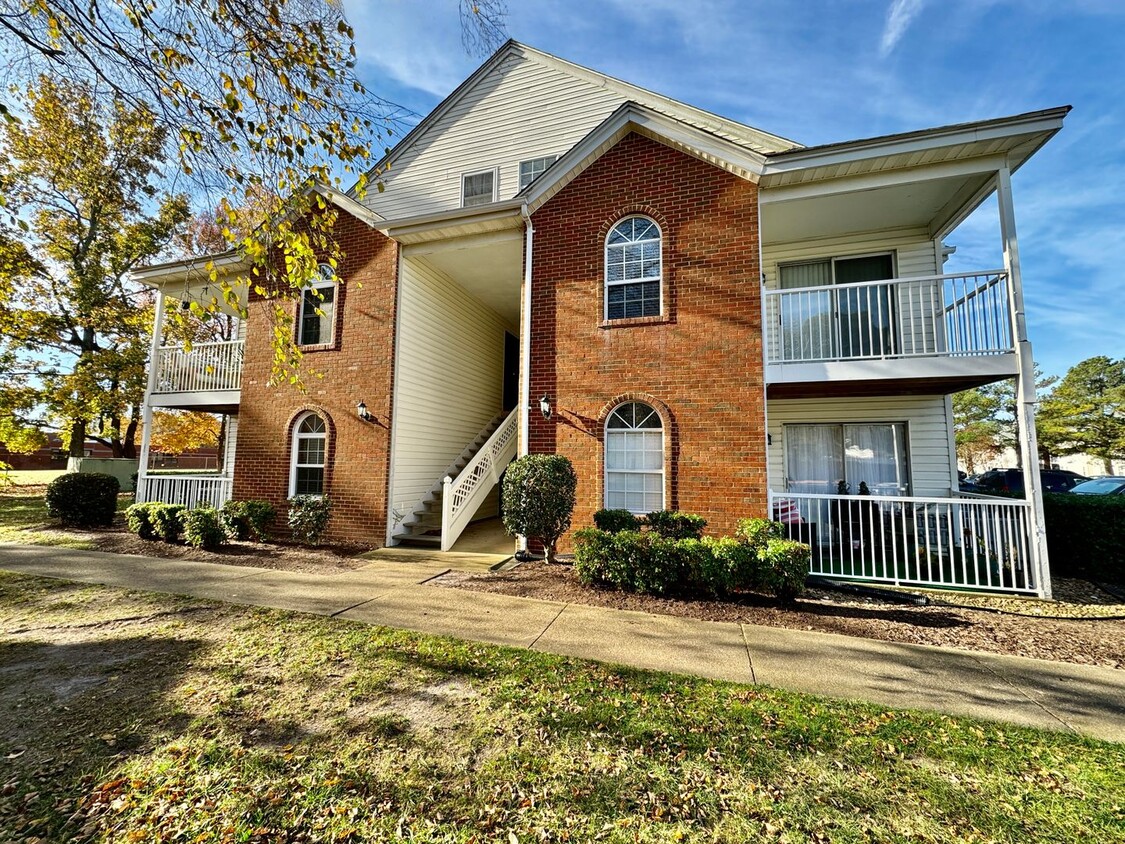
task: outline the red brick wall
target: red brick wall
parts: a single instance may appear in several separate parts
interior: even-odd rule
[[[294,419],[304,410],[317,410],[328,423],[326,490],[334,505],[328,538],[384,545],[386,531],[397,258],[397,244],[342,211],[336,225],[336,237],[343,252],[338,269],[340,280],[336,298],[335,342],[306,352],[302,363],[306,393],[288,385],[268,386],[272,362],[270,302],[251,301],[247,328],[234,481],[235,499],[266,499],[278,506],[280,535],[285,535],[284,526]],[[362,400],[379,424],[359,420],[355,411]],[[290,302],[289,325],[295,327],[296,302]]]
[[[572,460],[580,478],[574,527],[590,525],[592,513],[603,506],[603,425],[618,401],[637,398],[658,407],[665,419],[665,507],[699,513],[709,521],[708,533],[732,532],[739,517],[764,514],[766,507],[766,460],[756,185],[642,136],[631,133],[534,214],[531,399],[550,394],[556,414],[547,422],[535,409],[530,422],[530,448],[533,453],[562,453]],[[658,221],[663,233],[664,315],[628,324],[603,324],[604,243],[611,226],[630,213],[642,213]]]

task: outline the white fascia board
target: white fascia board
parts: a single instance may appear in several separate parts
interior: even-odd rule
[[[508,200],[502,202],[383,221],[376,226],[379,231],[396,241],[440,238],[444,230],[469,228],[483,231],[522,226],[521,212],[523,200]]]
[[[886,187],[995,172],[1008,161],[1006,155],[990,155],[961,160],[955,160],[897,170],[887,170],[820,181],[813,181],[770,188],[763,186],[760,195],[760,201],[762,205],[847,193],[862,192]]]
[[[1046,135],[1039,146],[1060,130],[1069,106],[1025,115],[916,132],[771,154],[767,156],[763,174],[765,180],[772,176],[808,169],[850,163],[868,158],[915,153],[937,148],[1008,138],[1026,140],[1026,136],[1038,134]]]
[[[250,265],[245,262],[239,253],[231,251],[158,264],[131,271],[131,278],[135,281],[150,287],[157,288],[170,284],[186,283],[193,279],[203,280],[209,277],[212,267],[222,275],[250,271]]]
[[[600,156],[607,149],[632,131],[679,149],[751,181],[757,181],[762,170],[764,157],[745,148],[634,103],[625,103],[553,164],[547,171],[517,196],[527,202],[528,212],[533,213]]]
[[[335,189],[330,186],[320,182],[314,182],[307,190],[311,193],[315,192],[340,209],[358,219],[373,228],[377,228],[380,223],[384,222],[385,218],[344,193]]]

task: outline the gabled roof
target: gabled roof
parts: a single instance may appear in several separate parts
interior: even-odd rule
[[[551,67],[596,86],[614,91],[624,99],[645,107],[655,114],[661,114],[683,124],[711,134],[747,151],[759,154],[802,148],[796,142],[726,118],[565,60],[510,39],[503,45],[420,122],[367,172],[368,178],[384,169],[388,163],[408,150],[451,110],[483,79],[513,55]],[[354,195],[355,185],[347,192]]]
[[[534,212],[610,148],[631,132],[645,136],[746,179],[757,182],[766,159],[764,155],[716,134],[711,133],[634,102],[626,102],[553,164],[537,179],[517,194],[517,198],[526,201],[529,212]]]

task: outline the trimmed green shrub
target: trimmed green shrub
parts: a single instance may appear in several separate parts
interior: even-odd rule
[[[649,513],[646,517],[646,522],[651,529],[664,538],[673,539],[701,539],[703,530],[708,522],[699,515],[684,512],[664,510]]]
[[[153,502],[149,511],[149,517],[154,533],[162,540],[172,544],[178,540],[183,529],[183,515],[186,509],[183,505]]]
[[[130,505],[125,511],[126,523],[129,531],[137,535],[142,539],[151,541],[157,538],[152,519],[152,510],[156,502],[147,502]]]
[[[259,542],[267,541],[269,530],[276,520],[276,509],[270,502],[259,500],[236,501],[232,500],[225,503],[220,512],[222,524],[230,538],[242,541],[253,539]]]
[[[756,549],[746,542],[730,537],[723,537],[718,539],[708,538],[703,539],[709,550],[712,559],[700,576],[700,586],[717,597],[724,597],[733,591],[753,589],[758,585],[760,565]]]
[[[569,527],[576,500],[577,476],[570,461],[562,455],[528,455],[510,462],[505,472],[503,486],[503,521],[508,534],[519,534],[542,542],[548,564],[556,561],[556,549],[558,540]]]
[[[211,550],[219,547],[226,542],[227,536],[220,516],[220,512],[213,507],[203,506],[186,512],[183,516],[183,530],[185,541],[194,547]]]
[[[617,533],[621,531],[638,531],[640,527],[640,519],[630,511],[622,509],[603,509],[594,513],[593,518],[596,527],[600,530],[612,533]]]
[[[329,498],[306,495],[302,495],[289,499],[288,524],[293,533],[294,539],[300,542],[317,545],[327,529],[331,516],[332,505]]]
[[[804,590],[809,568],[811,551],[809,546],[789,539],[770,538],[758,553],[760,565],[758,576],[760,586],[783,602],[789,602],[796,598]]]
[[[60,519],[64,526],[107,526],[112,524],[116,509],[120,483],[116,477],[99,473],[67,473],[48,483],[45,496],[47,511],[50,516]]]
[[[1046,493],[1044,497],[1045,528],[1047,537],[1050,570],[1053,577],[1076,577],[1125,584],[1125,495],[1078,495],[1067,493]]]
[[[783,524],[759,517],[739,520],[737,524],[736,537],[743,540],[756,550],[764,548],[769,539],[774,538],[778,539],[785,538],[785,528]]]

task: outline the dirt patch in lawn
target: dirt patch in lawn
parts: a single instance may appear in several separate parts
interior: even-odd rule
[[[986,608],[952,606],[937,597],[930,605],[919,607],[813,589],[789,607],[762,596],[745,594],[736,601],[668,598],[622,592],[581,585],[570,566],[527,563],[505,572],[484,574],[451,572],[430,583],[441,586],[692,618],[827,632],[894,642],[941,646],[1125,669],[1125,620],[1110,618],[1052,618],[1007,614],[1019,609],[1020,599],[1009,599],[1009,611],[997,612],[999,599],[992,599],[993,606]],[[1068,600],[1095,601],[1105,615],[1125,615],[1125,606],[1113,606],[1115,598],[1082,581],[1055,581],[1055,594],[1063,600],[1053,605],[1065,613]],[[960,600],[961,596],[950,594],[948,601]]]

